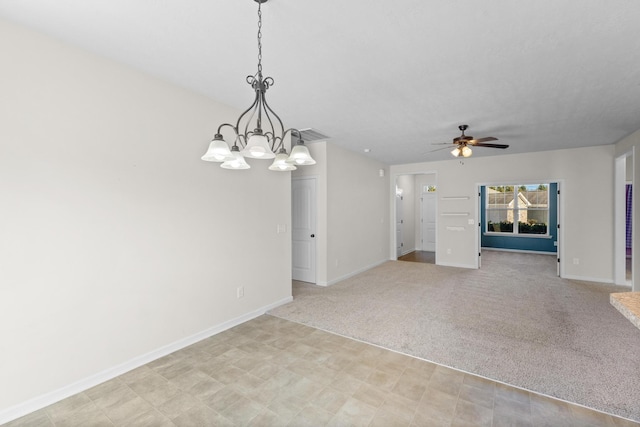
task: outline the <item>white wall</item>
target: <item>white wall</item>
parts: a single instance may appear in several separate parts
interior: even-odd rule
[[[236,119],[239,112],[187,91],[0,20],[0,50],[3,56],[0,74],[0,336],[0,422],[45,405],[171,348],[254,316],[291,298],[291,234],[276,234],[276,224],[290,224],[290,175],[266,171],[268,165],[254,160],[250,171],[229,171],[199,159],[219,123]],[[245,286],[245,298],[236,299],[236,287]]]
[[[524,154],[469,158],[463,161],[451,160],[392,166],[390,172],[393,177],[409,173],[436,172],[438,179],[438,225],[437,258],[439,264],[473,268],[477,267],[478,209],[477,185],[482,184],[513,182],[535,182],[560,181],[562,191],[561,234],[562,238],[561,255],[564,259],[563,277],[608,282],[613,281],[613,169],[614,145],[595,147]],[[446,216],[447,213],[468,213],[469,216]],[[474,225],[468,224],[468,219],[474,219]],[[580,264],[572,264],[575,257]],[[390,227],[389,233],[392,237],[394,232]],[[454,200],[447,197],[464,198]]]
[[[389,248],[388,228],[389,224],[389,173],[385,165],[354,152],[346,150],[331,144],[327,144],[327,175],[328,189],[327,212],[328,234],[327,239],[328,279],[327,284],[331,284],[388,260]],[[384,177],[379,176],[380,169],[384,169]]]
[[[389,174],[386,166],[363,155],[343,149],[325,141],[307,144],[311,154],[316,161],[316,165],[300,168],[292,173],[293,177],[314,176],[317,180],[317,230],[316,234],[317,264],[317,285],[327,286],[370,268],[388,259],[389,245],[387,230],[389,224],[388,203]],[[380,177],[379,170],[384,169],[384,176]]]

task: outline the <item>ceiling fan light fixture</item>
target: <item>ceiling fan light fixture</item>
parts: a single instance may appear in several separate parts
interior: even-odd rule
[[[505,144],[488,143],[491,141],[497,141],[498,138],[490,136],[477,139],[471,136],[465,134],[465,132],[468,128],[468,125],[460,125],[458,129],[462,132],[460,136],[453,138],[453,144],[455,148],[450,152],[453,157],[457,157],[461,156],[466,158],[472,156],[472,151],[471,146],[476,147],[483,147],[490,148],[505,149],[509,147],[509,145]],[[433,144],[436,145],[448,145],[451,143],[442,143],[440,144]],[[438,151],[437,149],[432,151]]]

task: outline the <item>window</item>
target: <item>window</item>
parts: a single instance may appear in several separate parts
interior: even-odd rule
[[[549,207],[549,183],[543,184],[486,186],[486,231],[490,233],[505,233],[525,235],[548,235]]]

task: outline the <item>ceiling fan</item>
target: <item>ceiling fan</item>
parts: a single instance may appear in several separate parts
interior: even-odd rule
[[[474,139],[472,136],[465,135],[465,131],[468,129],[468,125],[460,125],[459,128],[463,135],[452,139],[455,146],[451,153],[455,158],[461,155],[464,157],[470,157],[472,154],[471,146],[476,147],[483,147],[505,149],[509,147],[509,145],[503,144],[486,143],[489,141],[497,141],[499,138],[491,137],[487,137]],[[448,145],[452,143],[441,143],[433,145]],[[437,149],[432,151],[438,151]]]

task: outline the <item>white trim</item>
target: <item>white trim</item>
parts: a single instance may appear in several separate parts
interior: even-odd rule
[[[483,247],[482,246],[481,251],[500,251],[504,252],[525,253],[535,254],[548,255],[557,256],[557,252],[540,251],[528,250],[515,249],[501,248],[487,247]]]
[[[444,196],[440,198],[442,199],[440,200],[469,200],[469,196]]]
[[[563,279],[566,279],[580,281],[593,282],[605,284],[614,284],[614,282],[611,278],[607,279],[603,278],[598,278],[579,276],[569,275],[565,275],[567,276],[562,276]]]
[[[322,286],[329,286],[337,283],[343,280],[345,280],[356,275],[376,267],[389,261],[388,259],[384,259],[375,263],[352,272],[332,280],[325,282],[318,282],[317,285]]]
[[[633,158],[635,151],[633,146],[630,150],[615,158],[614,181],[614,219],[613,223],[614,227],[614,237],[613,260],[614,274],[613,272],[614,283],[624,286],[628,284],[626,277],[626,185],[633,185],[633,179],[630,183],[626,179],[626,169],[627,159],[630,155]],[[634,214],[632,205],[632,228]],[[633,256],[633,247],[632,249],[632,258]]]
[[[531,238],[546,239],[550,239],[553,237],[549,233],[545,234],[522,233],[500,232],[486,231],[482,233],[484,236],[497,237],[520,238]]]
[[[166,345],[145,354],[135,357],[128,361],[97,373],[71,384],[62,387],[0,411],[0,425],[14,420],[76,394],[82,392],[134,369],[207,338],[262,315],[268,311],[282,305],[292,301],[294,297],[290,296],[281,300],[222,323],[195,334]]]
[[[440,262],[436,262],[436,265],[448,267],[464,268],[469,269],[478,269],[478,265],[462,264],[452,263]]]

